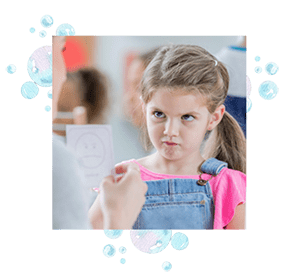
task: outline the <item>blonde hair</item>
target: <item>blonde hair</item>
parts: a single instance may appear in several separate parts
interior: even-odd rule
[[[207,109],[211,114],[215,112],[216,108],[223,104],[227,95],[229,84],[229,76],[226,67],[211,54],[201,47],[193,45],[170,45],[161,48],[145,70],[141,84],[141,91],[142,99],[146,105],[149,102],[156,91],[161,88],[168,88],[174,90],[180,89],[189,92],[197,92],[204,96]],[[215,129],[211,132],[206,140],[202,144],[201,151],[204,158],[214,157],[220,160],[227,162],[229,168],[241,171],[246,173],[246,140],[243,132],[236,120],[227,112],[225,112],[221,121]],[[146,124],[143,129],[146,131]],[[145,142],[150,142],[146,138]]]

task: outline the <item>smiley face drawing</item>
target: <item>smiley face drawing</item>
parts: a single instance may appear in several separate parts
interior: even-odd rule
[[[86,168],[90,168],[91,169],[99,167],[103,162],[106,154],[104,144],[100,137],[92,133],[85,133],[80,136],[77,141],[75,145],[75,150],[79,157],[81,165]]]

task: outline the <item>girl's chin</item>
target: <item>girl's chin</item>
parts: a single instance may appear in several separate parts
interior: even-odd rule
[[[165,159],[172,160],[176,160],[181,158],[181,156],[179,152],[177,151],[172,150],[168,149],[165,149],[159,152],[161,156],[165,158]]]

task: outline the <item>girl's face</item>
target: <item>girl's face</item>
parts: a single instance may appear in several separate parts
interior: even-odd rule
[[[155,92],[151,100],[145,106],[146,110],[147,126],[148,132],[152,143],[161,156],[169,160],[178,160],[186,158],[196,157],[200,155],[200,146],[207,130],[213,127],[212,123],[215,118],[208,111],[200,94],[187,93],[182,90],[171,91],[163,88]]]

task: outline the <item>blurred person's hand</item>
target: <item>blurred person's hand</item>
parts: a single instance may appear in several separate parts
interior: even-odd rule
[[[145,195],[148,188],[145,182],[141,181],[140,172],[138,165],[134,163],[128,163],[116,165],[115,169],[117,174],[125,173],[123,177],[119,178],[117,182],[114,181],[114,177],[112,175],[104,178],[100,186],[98,196],[96,199],[89,212],[89,218],[94,229],[131,229],[135,222],[145,202]]]
[[[83,106],[78,106],[73,109],[73,120],[75,125],[86,125],[88,123],[87,116],[87,111],[85,107]]]

